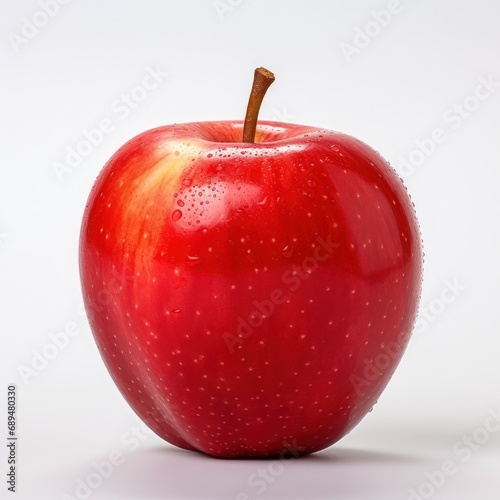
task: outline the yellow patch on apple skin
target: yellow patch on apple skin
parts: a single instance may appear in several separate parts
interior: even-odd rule
[[[119,200],[123,207],[121,220],[115,221],[117,225],[115,229],[117,240],[123,242],[123,253],[136,261],[130,262],[136,270],[144,270],[158,249],[161,239],[161,232],[165,226],[165,218],[170,217],[175,209],[174,200],[174,195],[180,187],[185,169],[192,164],[192,160],[198,157],[200,149],[193,141],[188,145],[180,141],[177,143],[170,143],[163,156],[153,164],[149,166],[142,163],[135,168],[126,168],[128,179],[124,179],[126,184],[133,185],[134,189],[127,198]]]

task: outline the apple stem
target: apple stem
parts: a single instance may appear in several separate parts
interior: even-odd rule
[[[255,69],[253,83],[247,107],[243,131],[243,142],[248,143],[254,143],[256,131],[258,116],[261,104],[268,88],[274,82],[275,78],[273,73],[262,67]]]

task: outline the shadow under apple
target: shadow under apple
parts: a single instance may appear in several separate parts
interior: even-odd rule
[[[421,471],[426,459],[404,455],[335,447],[308,456],[283,460],[253,459],[230,460],[214,458],[201,454],[165,446],[140,450],[127,455],[125,462],[115,470],[100,492],[107,498],[131,499],[135,498],[152,499],[222,499],[247,500],[254,498],[305,498],[309,499],[342,498],[377,499],[404,498]]]

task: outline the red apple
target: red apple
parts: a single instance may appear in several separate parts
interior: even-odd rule
[[[220,121],[163,126],[138,135],[123,146],[107,163],[92,189],[84,215],[80,243],[80,265],[84,300],[94,337],[111,376],[131,407],[152,430],[174,445],[220,457],[297,455],[322,450],[349,432],[373,406],[392,375],[408,343],[416,313],[421,281],[421,251],[419,230],[410,198],[397,174],[377,152],[351,136],[307,126],[260,121],[254,142],[242,142],[243,121]]]

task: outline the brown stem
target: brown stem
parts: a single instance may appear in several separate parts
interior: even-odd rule
[[[247,143],[251,143],[255,142],[255,136],[258,116],[261,104],[267,90],[275,79],[274,74],[263,67],[260,67],[255,70],[253,83],[247,107],[243,131],[243,142]]]

